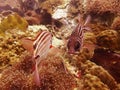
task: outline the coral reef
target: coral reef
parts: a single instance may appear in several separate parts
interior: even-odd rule
[[[69,0],[71,1],[65,0],[18,0],[15,5],[8,0],[1,0],[0,5],[0,12],[2,12],[0,16],[1,21],[0,26],[0,42],[1,40],[0,47],[0,90],[75,90],[73,89],[82,90],[120,90],[120,68],[119,70],[120,64],[120,48],[119,43],[120,45],[120,40],[119,36],[120,32],[119,21],[120,21],[119,12],[120,7],[119,0],[107,0],[103,1],[99,0]],[[25,50],[21,44],[20,40],[24,37],[28,37],[30,39],[34,40],[37,33],[38,33],[39,29],[51,31],[53,38],[52,45],[54,46],[50,50],[47,57],[40,62],[39,66],[39,74],[41,85],[39,86],[36,85],[33,78],[33,74],[35,62],[32,57],[32,55]],[[83,39],[83,45],[80,49],[76,54],[68,54],[67,45],[67,41],[75,27],[78,23],[78,16],[79,12],[84,20],[88,14],[89,15],[93,16],[89,25],[91,29],[89,32],[85,31]],[[57,20],[53,18],[53,13],[59,8],[66,11],[66,17],[63,17]],[[1,3],[2,2],[6,5],[2,5]],[[42,23],[44,25],[38,25]],[[34,25],[37,24],[36,27]],[[34,26],[28,26],[32,25]],[[16,13],[13,12],[18,12]]]
[[[23,87],[24,89],[25,84],[28,79],[28,78],[23,71],[16,70],[15,66],[14,68],[12,67],[13,68],[9,67],[8,69],[3,72],[1,77],[0,80],[0,89],[3,90],[9,90],[7,89],[12,90],[22,90]]]
[[[32,11],[30,10],[26,12],[24,17],[27,21],[29,24],[30,25],[32,25],[37,24],[37,25],[41,23],[42,21],[42,16],[37,14],[35,11]]]
[[[17,40],[19,39],[14,36],[11,37],[7,38],[4,37],[3,39],[1,36],[0,41],[1,41],[0,48],[0,66],[1,70],[5,67],[11,65],[16,62],[18,62],[20,57],[22,54],[21,52],[24,52],[25,50],[22,46]]]
[[[98,0],[94,0],[90,1],[92,0],[86,0],[88,1],[83,0],[83,2],[84,6],[83,6],[85,10],[85,12],[99,13],[97,14],[99,14],[108,12],[113,13],[119,12],[120,4],[119,6],[119,1],[113,0],[108,0],[104,1]],[[97,8],[96,9],[96,7],[97,7]]]
[[[22,10],[25,12],[29,10],[34,10],[38,8],[39,8],[38,2],[35,0],[25,0],[23,1],[21,0],[21,3],[20,2]],[[19,0],[19,1],[20,1],[20,0]]]
[[[6,1],[1,0],[2,3],[0,3],[0,12],[4,12],[6,9],[6,11],[10,11],[18,13],[20,16],[24,16],[24,13],[29,10],[34,10],[38,8],[39,6],[36,0],[16,0],[13,2],[12,2],[9,0],[4,0]]]
[[[4,31],[11,29],[15,29],[26,30],[28,26],[28,24],[26,20],[18,15],[18,14],[15,13],[15,14],[10,15],[6,18],[3,19],[0,24],[0,31],[6,32]]]
[[[119,44],[118,46],[119,40],[118,33],[114,30],[104,30],[106,31],[102,31],[99,35],[98,33],[97,40],[97,45],[107,48],[109,48],[113,50],[117,49],[115,50],[119,49]]]
[[[81,12],[88,13],[99,14],[108,13],[106,12],[111,13],[119,13],[120,4],[118,2],[120,1],[112,0],[108,0],[104,1],[98,0],[86,0],[88,1],[84,0],[71,0],[70,5],[69,9],[70,7],[69,11],[74,14],[77,13],[81,13],[79,12],[83,13]]]
[[[105,68],[115,79],[119,84],[120,81],[120,77],[119,79],[120,74],[119,70],[120,72],[119,68],[120,62],[120,54],[115,53],[115,52],[108,50],[110,49],[105,49],[99,48],[97,49],[95,49],[93,57],[91,58],[91,62],[92,61],[101,66]]]
[[[24,90],[28,90],[30,88],[33,90],[35,90],[37,88],[40,90],[47,90],[52,89],[59,90],[63,89],[64,90],[74,90],[72,89],[76,87],[76,82],[72,75],[70,73],[66,73],[64,67],[63,63],[61,58],[57,56],[58,57],[51,56],[53,57],[49,57],[41,62],[40,67],[40,73],[39,71],[41,80],[41,86],[39,87],[36,86],[33,80],[32,74],[30,73],[34,64],[34,62],[32,60],[30,55],[23,54],[25,55],[26,55],[26,56],[22,58],[21,62],[16,65],[13,66],[9,68],[2,72],[2,75],[0,79],[0,88],[5,90],[10,89],[10,90],[17,89],[22,90],[24,87]],[[5,82],[6,81],[8,82]]]
[[[75,79],[73,77],[70,73],[66,73],[65,68],[63,62],[60,57],[56,56],[55,58],[54,56],[42,62],[41,65],[42,67],[40,69],[40,74],[42,78],[43,82],[42,90],[51,89],[49,88],[53,89],[52,88],[56,90],[62,90],[60,89],[67,90],[71,90],[76,87]]]
[[[64,4],[64,0],[44,0],[43,2],[40,0],[39,1],[39,5],[40,3],[39,7],[43,9],[45,9],[49,12],[48,13],[52,14],[56,8],[58,6],[62,4]]]
[[[117,16],[114,20],[111,26],[112,29],[116,30],[120,30],[120,16]]]
[[[103,1],[99,0],[71,0],[68,10],[68,14],[69,12],[68,16],[73,18],[74,17],[80,13],[84,15],[85,16],[89,14],[91,15],[93,19],[91,20],[94,21],[96,20],[103,23],[107,25],[111,25],[113,20],[116,15],[120,13],[119,11],[120,7],[120,4],[118,2],[120,1],[112,0],[107,0]]]
[[[7,31],[5,35],[3,36],[5,37],[1,36],[0,37],[0,43],[1,41],[0,46],[0,73],[5,68],[12,65],[17,62],[19,62],[19,58],[22,56],[25,51],[25,50],[22,46],[20,42],[20,39],[23,37],[33,37],[35,33],[31,32],[32,31],[27,31],[25,32],[20,30],[14,29],[13,30]]]
[[[82,89],[89,90],[95,89],[96,90],[109,90],[108,86],[101,82],[99,78],[90,74],[86,74],[83,79],[85,79],[83,81],[84,85],[83,85]],[[97,83],[96,84],[96,82],[97,82]]]
[[[84,56],[84,52],[82,52],[81,55],[77,55],[76,57],[76,55],[72,56],[66,56],[66,58],[70,64],[71,65],[77,68],[77,71],[78,69],[81,73],[80,79],[79,77],[78,79],[78,83],[80,83],[79,86],[80,89],[82,90],[86,89],[85,90],[95,89],[96,90],[102,90],[100,89],[105,90],[110,90],[108,89],[113,90],[114,90],[118,88],[117,83],[113,77],[103,68],[102,67],[97,65],[89,60],[87,60],[84,58],[89,56]]]
[[[28,74],[30,74],[34,71],[32,70],[35,64],[35,63],[32,59],[32,55],[30,53],[24,52],[22,56],[21,55],[19,63],[15,64],[14,63],[14,68],[15,66],[17,70],[21,70]]]

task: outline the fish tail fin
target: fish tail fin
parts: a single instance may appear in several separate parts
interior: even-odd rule
[[[37,86],[40,86],[40,81],[38,69],[37,64],[35,66],[35,70],[33,76],[35,82]]]

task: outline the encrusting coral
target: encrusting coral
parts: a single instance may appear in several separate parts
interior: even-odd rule
[[[94,21],[96,19],[107,25],[111,25],[113,20],[116,15],[120,13],[119,11],[120,7],[119,1],[113,0],[103,0],[105,1],[97,0],[71,0],[68,10],[68,16],[73,18],[74,17],[80,13],[86,16],[87,15],[91,15],[93,19],[91,20]]]
[[[64,65],[60,57],[54,57],[54,56],[46,58],[46,59],[41,62],[40,66],[40,70],[39,75],[41,76],[39,76],[41,80],[41,85],[40,87],[36,86],[34,81],[32,80],[33,78],[31,72],[32,69],[34,64],[33,60],[31,59],[31,55],[24,54],[26,55],[26,56],[22,58],[21,62],[16,65],[13,66],[9,68],[2,72],[2,76],[0,78],[0,88],[6,90],[8,89],[13,90],[13,88],[16,89],[23,90],[21,89],[28,90],[30,87],[33,90],[35,90],[37,88],[40,90],[49,90],[53,89],[58,90],[74,90],[72,89],[76,87],[76,82],[72,75],[70,73],[66,73],[65,68],[64,70]]]
[[[57,6],[62,5],[60,4],[64,4],[64,0],[43,0],[45,1],[39,0],[39,7],[45,9],[51,14],[53,13]]]
[[[6,30],[13,29],[19,29],[25,31],[27,29],[28,25],[27,21],[16,13],[10,15],[8,15],[7,18],[3,18],[3,19],[0,24],[0,32],[5,32]]]
[[[73,14],[82,12],[87,13],[99,14],[108,13],[106,12],[111,13],[120,13],[119,10],[120,6],[119,1],[113,0],[107,0],[103,1],[99,0],[71,0],[70,3],[69,11],[70,11],[72,15],[73,12]]]
[[[120,16],[117,16],[113,21],[113,22],[111,26],[112,29],[116,30],[120,30]]]
[[[4,71],[1,76],[0,81],[0,89],[3,90],[9,90],[7,89],[12,90],[17,90],[15,89],[19,90],[23,90],[21,89],[24,88],[25,84],[26,83],[28,79],[26,74],[22,71],[17,70],[15,67],[10,67],[5,70]]]
[[[84,6],[83,6],[86,12],[91,12],[100,14],[103,13],[108,12],[112,13],[116,13],[120,11],[119,10],[120,6],[119,1],[113,0],[107,0],[103,1],[99,0],[86,0],[88,1],[84,0],[83,1]]]
[[[84,53],[83,51],[81,54],[82,55],[75,56],[77,55],[70,56],[66,56],[66,58],[70,64],[71,65],[77,68],[81,73],[80,77],[78,79],[78,83],[81,83],[79,84],[78,84],[80,89],[81,90],[85,90],[83,89],[88,90],[93,89],[98,90],[102,90],[100,89],[105,90],[110,90],[108,89],[113,90],[115,90],[115,88],[118,88],[117,83],[113,77],[103,68],[102,67],[97,65],[89,60],[83,59],[82,54],[85,54]],[[83,55],[84,57],[85,59],[85,56]]]
[[[97,45],[107,48],[114,50],[120,49],[119,48],[119,39],[118,35],[119,35],[117,31],[113,30],[107,30],[103,31],[99,34],[97,36]]]
[[[95,49],[93,57],[92,56],[91,61],[95,62],[96,64],[101,66],[107,70],[115,79],[119,84],[120,81],[120,77],[119,79],[120,74],[119,70],[120,72],[119,68],[120,62],[120,54],[110,50],[111,49],[96,48],[98,49]]]
[[[15,63],[21,61],[18,59],[22,56],[25,51],[25,50],[22,46],[20,42],[20,39],[27,36],[28,37],[32,37],[36,34],[30,31],[23,31],[16,29],[11,29],[13,30],[8,30],[5,32],[7,33],[3,35],[5,36],[0,36],[0,43],[1,41],[0,46],[0,72],[5,68],[8,66],[10,66],[14,64]]]

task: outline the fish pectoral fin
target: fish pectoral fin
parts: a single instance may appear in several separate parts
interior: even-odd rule
[[[92,16],[88,15],[85,21],[84,26],[85,26],[90,23],[91,19],[91,17]]]
[[[20,42],[24,48],[32,54],[33,52],[33,40],[26,38],[22,38],[20,41]]]

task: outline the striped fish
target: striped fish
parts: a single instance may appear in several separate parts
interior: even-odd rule
[[[81,22],[81,16],[79,19],[79,24],[77,26],[73,31],[68,41],[67,45],[68,49],[68,53],[71,54],[75,54],[77,50],[78,52],[83,45],[83,41],[84,33],[85,30],[90,30],[89,26],[88,28],[87,25],[90,21],[91,17],[89,15],[86,19],[86,20],[83,25]]]
[[[41,60],[45,58],[47,56],[48,52],[52,45],[52,36],[50,32],[46,31],[43,31],[39,33],[35,39],[36,40],[32,40],[25,38],[21,39],[22,44],[25,49],[27,49],[31,54],[32,52],[33,58],[35,61],[35,66],[34,73],[33,76],[34,74],[34,78],[36,85],[38,85],[39,87],[40,83],[40,80],[38,70],[38,66]]]

